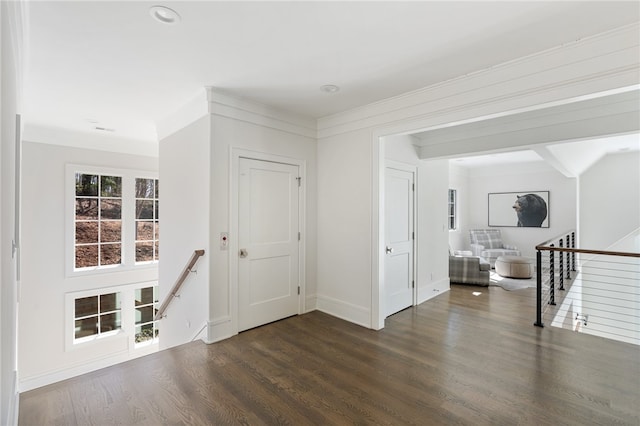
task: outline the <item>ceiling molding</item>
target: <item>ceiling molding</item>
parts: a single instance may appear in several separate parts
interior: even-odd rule
[[[72,131],[68,129],[42,126],[27,123],[24,127],[22,140],[26,142],[31,142],[63,146],[75,148],[95,150],[151,157],[159,157],[159,145],[155,142],[149,142],[87,132]]]
[[[416,132],[456,121],[480,119],[494,115],[525,111],[548,103],[570,101],[583,96],[640,84],[640,24],[637,23],[531,55],[409,93],[318,120],[318,138],[323,138],[364,128],[385,127],[385,134]]]
[[[210,114],[221,116],[258,125],[290,133],[315,139],[317,135],[317,121],[313,119],[301,116],[284,111],[256,102],[239,97],[234,96],[226,92],[211,87],[207,87],[208,110]]]

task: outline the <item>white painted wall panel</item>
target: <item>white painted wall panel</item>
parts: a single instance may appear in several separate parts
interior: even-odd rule
[[[157,171],[157,157],[138,156],[28,142],[23,145],[22,192],[22,267],[20,296],[22,301],[19,311],[18,350],[21,390],[34,386],[45,384],[128,359],[129,354],[122,355],[128,348],[128,342],[120,338],[109,339],[96,343],[83,344],[70,350],[65,350],[65,327],[71,327],[65,321],[65,294],[71,292],[157,280],[157,267],[148,267],[131,271],[69,277],[65,276],[65,232],[69,232],[65,225],[65,165],[69,163],[92,166]]]
[[[587,249],[606,249],[640,227],[640,152],[632,152],[607,155],[584,172],[580,177],[580,224],[579,239],[581,247]]]
[[[324,139],[318,145],[318,309],[331,314],[365,326],[371,326],[370,312],[372,292],[372,231],[372,216],[371,132],[366,130],[343,134]]]
[[[420,219],[417,237],[418,243],[418,251],[420,260],[417,266],[418,296],[418,300],[427,300],[443,292],[442,282],[446,282],[444,290],[448,289],[448,253],[449,233],[447,223],[447,209],[449,182],[449,165],[447,160],[422,161],[418,168],[418,215]]]
[[[160,141],[160,222],[161,226],[160,245],[159,281],[161,301],[168,294],[195,250],[204,249],[206,254],[199,260],[194,269],[198,272],[189,274],[180,292],[180,297],[173,299],[160,326],[160,345],[163,349],[185,343],[197,338],[206,327],[209,318],[208,305],[210,277],[209,267],[210,251],[210,232],[209,207],[210,195],[209,138],[210,122],[209,117],[205,116]]]

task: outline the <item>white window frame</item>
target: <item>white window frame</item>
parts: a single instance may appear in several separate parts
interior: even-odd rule
[[[158,179],[158,173],[153,171],[123,169],[75,164],[66,164],[65,183],[66,187],[65,196],[65,269],[67,278],[86,275],[111,273],[137,269],[157,267],[158,261],[135,262],[135,182],[135,178]],[[116,176],[122,177],[122,204],[121,265],[108,265],[77,269],[75,265],[75,179],[76,173]]]
[[[457,189],[453,188],[448,188],[447,207],[447,219],[448,227],[449,231],[456,231],[458,228],[458,210]],[[452,204],[453,206],[453,215],[450,214]],[[453,202],[451,199],[451,195],[453,191]],[[453,228],[451,226],[452,219],[453,217]]]
[[[135,344],[135,332],[136,328],[135,319],[135,289],[158,286],[158,281],[143,282],[71,292],[65,294],[65,351],[72,351],[120,340],[123,347],[128,347],[129,353],[137,356],[157,351],[159,346],[159,337],[143,344]],[[115,331],[78,339],[75,338],[75,299],[111,293],[121,293],[121,328]],[[157,323],[159,330],[161,324]],[[113,355],[113,353],[106,354],[104,355]]]
[[[153,344],[157,344],[159,340],[159,333],[157,338],[154,334],[152,339],[146,341],[140,342],[135,342],[136,331],[139,326],[141,327],[144,325],[153,324],[153,328],[154,332],[159,329],[159,320],[155,320],[155,315],[160,306],[160,301],[155,299],[157,295],[159,300],[159,288],[156,282],[155,285],[148,285],[136,286],[134,290],[134,314],[135,316],[135,309],[142,307],[146,307],[151,306],[153,309],[153,320],[139,324],[137,322],[134,316],[134,326],[133,334],[134,344],[133,346],[137,349],[145,347]],[[135,303],[135,291],[140,290],[149,287],[155,287],[154,294],[153,303],[136,306]]]

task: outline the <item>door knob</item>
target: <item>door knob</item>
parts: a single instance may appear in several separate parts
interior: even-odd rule
[[[393,253],[394,251],[395,250],[391,247],[387,246],[386,249],[386,253],[389,254]]]
[[[246,249],[240,249],[240,255],[239,253],[240,258],[246,258],[248,255],[248,253]]]

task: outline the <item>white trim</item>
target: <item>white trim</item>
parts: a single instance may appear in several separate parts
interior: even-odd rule
[[[32,124],[25,122],[22,139],[23,141],[76,148],[119,153],[131,155],[137,155],[157,158],[159,155],[159,144],[156,142],[151,142],[100,134],[93,132],[83,132],[54,127]]]
[[[94,359],[90,361],[84,360],[74,363],[54,371],[22,378],[19,384],[19,391],[24,392],[74,377],[118,364],[144,356],[158,351],[158,343],[153,344],[134,351],[126,350],[115,352],[104,357]]]
[[[299,227],[301,234],[301,239],[299,243],[299,280],[300,290],[298,310],[298,314],[305,312],[306,296],[306,253],[305,246],[307,230],[306,223],[306,185],[307,179],[306,160],[279,155],[266,153],[231,146],[230,153],[229,182],[229,222],[230,235],[229,244],[229,291],[228,310],[231,320],[231,335],[238,334],[239,325],[238,314],[238,258],[237,254],[239,250],[238,243],[239,228],[238,217],[239,209],[238,204],[238,178],[240,158],[279,163],[297,166],[302,182],[299,195]],[[217,330],[212,330],[207,338],[211,341],[221,340],[218,336],[227,335],[229,330],[222,334]]]
[[[355,130],[379,126],[400,127],[387,134],[415,132],[438,125],[444,125],[459,120],[464,114],[468,120],[509,111],[526,112],[531,106],[554,102],[566,103],[596,93],[632,86],[638,83],[638,55],[640,24],[635,23],[627,26],[550,49],[430,86],[324,118],[318,119],[318,138],[323,138]],[[407,125],[407,121],[414,121],[413,125]]]
[[[11,382],[12,386],[10,390],[9,400],[8,402],[7,425],[17,425],[18,423],[19,408],[18,373],[14,370],[12,373],[12,380]]]
[[[144,281],[139,282],[107,287],[77,291],[73,291],[65,293],[65,310],[64,314],[65,344],[65,352],[73,351],[85,348],[96,343],[109,340],[119,340],[123,339],[128,340],[127,345],[132,352],[144,348],[142,347],[135,348],[135,318],[134,314],[135,306],[135,290],[140,288],[158,286],[158,281]],[[104,336],[97,336],[93,339],[79,342],[75,342],[74,321],[75,299],[79,298],[105,294],[110,293],[121,293],[121,329],[114,333],[109,333]]]
[[[417,304],[420,304],[450,290],[450,281],[448,277],[443,279],[432,282],[427,285],[420,287],[417,286],[418,290],[418,300]]]
[[[316,120],[304,117],[287,112],[252,101],[234,96],[219,90],[212,87],[207,87],[207,99],[209,103],[209,113],[213,115],[217,115],[257,125],[263,127],[282,131],[315,139],[317,136],[317,124]]]
[[[363,326],[363,327],[370,328],[371,316],[371,310],[365,307],[353,304],[323,295],[316,295],[317,305],[317,310],[350,322]]]
[[[231,316],[224,316],[207,322],[207,329],[206,338],[203,338],[203,342],[207,344],[211,344],[220,341],[224,340],[238,334],[237,329],[237,322],[234,332],[233,322]]]

